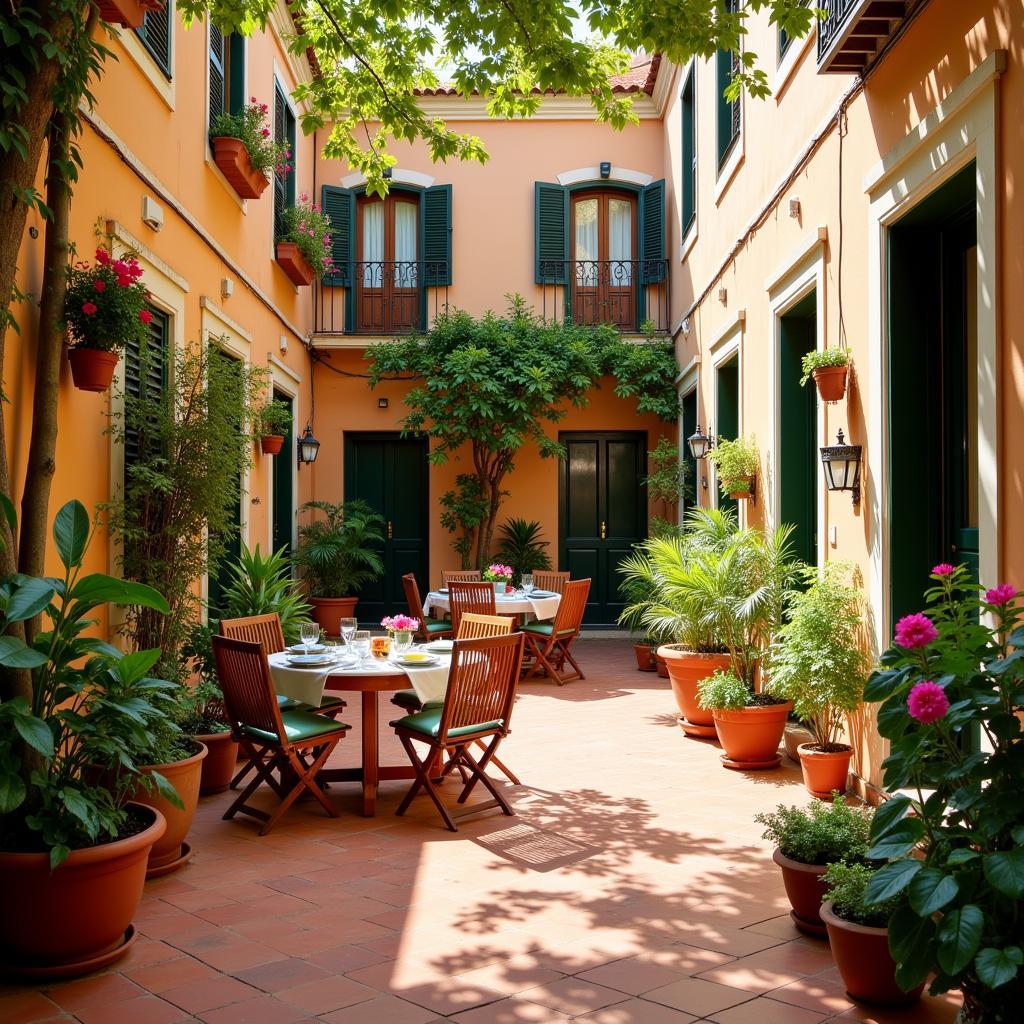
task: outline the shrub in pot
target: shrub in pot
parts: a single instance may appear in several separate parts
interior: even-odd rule
[[[238,748],[225,717],[222,693],[213,676],[201,676],[196,685],[183,684],[178,693],[173,718],[183,734],[206,748],[207,754],[201,761],[198,795],[208,795],[223,792],[228,789],[236,767]]]
[[[706,453],[707,460],[715,466],[719,489],[723,496],[744,499],[750,497],[759,467],[759,453],[755,438],[720,439],[715,447]]]
[[[759,770],[777,767],[781,760],[778,749],[792,703],[766,693],[757,693],[746,683],[731,672],[719,670],[698,684],[698,700],[702,708],[711,711],[719,740],[724,750],[722,761],[724,766],[737,770]]]
[[[284,209],[281,219],[281,232],[276,239],[275,259],[296,287],[308,286],[314,278],[320,278],[334,271],[331,240],[333,232],[330,221],[316,203],[312,203],[307,193],[300,195],[298,204]]]
[[[1021,910],[1024,892],[1024,734],[1015,712],[1024,684],[1024,609],[1015,585],[980,588],[967,569],[943,563],[934,567],[924,612],[905,616],[895,626],[895,641],[868,682],[863,698],[882,702],[878,712],[879,731],[890,743],[890,753],[883,765],[884,788],[917,795],[896,795],[879,809],[872,826],[869,856],[887,861],[867,885],[867,902],[896,901],[889,925],[889,948],[898,965],[897,982],[911,992],[933,972],[932,994],[959,988],[963,994],[962,1024],[1019,1021],[1024,998]]]
[[[4,879],[4,897],[0,904],[0,959],[8,969],[25,973],[71,976],[98,969],[125,954],[134,934],[130,925],[141,896],[149,850],[165,830],[162,815],[128,800],[140,782],[140,768],[150,757],[175,684],[148,676],[160,653],[157,649],[126,654],[102,640],[86,635],[90,613],[102,603],[133,604],[164,614],[169,606],[159,593],[145,585],[81,571],[90,538],[90,519],[82,503],[73,500],[58,510],[53,527],[54,544],[64,569],[60,579],[13,575],[1,581],[0,665],[26,674],[21,693],[0,703],[0,874]],[[165,779],[154,773],[144,783],[175,798]],[[6,496],[0,496],[3,513],[14,530],[14,509]]]
[[[924,980],[906,992],[896,981],[897,967],[889,951],[889,920],[896,907],[894,900],[871,903],[866,898],[867,888],[876,875],[876,868],[866,863],[835,862],[829,866],[824,876],[827,898],[821,908],[821,916],[826,928],[833,957],[848,994],[855,999],[874,1004],[898,1006],[915,1002],[920,996]]]
[[[304,504],[299,512],[320,512],[323,516],[299,528],[298,546],[293,556],[293,562],[303,569],[315,620],[330,635],[338,635],[340,618],[353,617],[358,598],[354,594],[360,587],[379,578],[385,570],[377,550],[384,540],[383,533],[384,519],[365,502],[358,500],[342,504],[315,501]]]
[[[252,199],[259,198],[268,185],[271,173],[287,173],[290,154],[287,147],[277,142],[268,124],[269,106],[251,97],[250,102],[234,113],[224,111],[213,119],[210,130],[210,136],[215,162],[232,187],[241,198]]]
[[[787,895],[791,904],[791,916],[798,929],[822,936],[826,931],[820,915],[820,908],[826,894],[823,877],[828,866],[835,862],[862,862],[867,851],[871,812],[864,808],[849,806],[837,791],[830,803],[815,799],[806,807],[778,805],[776,811],[756,815],[754,820],[766,827],[762,837],[776,843],[773,859],[781,870]]]
[[[261,408],[258,414],[258,432],[261,443],[261,449],[264,454],[275,455],[279,454],[283,446],[285,436],[292,425],[293,419],[290,408],[284,402],[273,400]]]
[[[805,785],[814,796],[825,797],[835,790],[845,792],[853,747],[841,741],[845,717],[859,707],[869,664],[858,640],[861,624],[859,591],[848,582],[853,568],[847,563],[829,562],[820,570],[811,566],[802,571],[807,588],[793,590],[788,599],[788,617],[769,653],[771,693],[792,701],[795,713],[809,727],[813,738],[798,749]]]
[[[849,355],[847,349],[832,348],[821,350],[814,349],[806,353],[802,360],[802,375],[800,383],[804,387],[813,376],[821,399],[826,402],[838,402],[843,398],[846,388],[849,366]]]

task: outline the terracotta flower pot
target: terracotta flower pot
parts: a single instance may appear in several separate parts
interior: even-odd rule
[[[849,367],[844,365],[833,367],[819,367],[812,372],[821,400],[825,402],[839,402],[845,395]]]
[[[358,598],[353,597],[333,598],[325,598],[309,597],[308,601],[312,607],[312,617],[329,636],[340,636],[340,619],[354,617]]]
[[[724,766],[736,770],[762,770],[776,767],[782,762],[778,751],[788,715],[792,708],[791,701],[780,704],[748,707],[738,710],[714,709],[712,713],[719,740],[724,750],[722,761]]]
[[[656,671],[657,667],[655,648],[647,644],[635,644],[634,649],[637,665],[639,671],[652,672]]]
[[[230,137],[215,137],[211,141],[215,163],[232,187],[241,198],[250,199],[258,199],[269,184],[269,180],[264,173],[253,168],[248,150],[241,139]]]
[[[261,437],[261,449],[264,455],[276,455],[280,453],[282,449],[284,441],[284,435],[270,434],[272,435],[265,435]]]
[[[295,243],[289,242],[277,242],[275,259],[295,286],[300,287],[309,286],[313,279],[314,273],[312,268],[305,259]]]
[[[657,675],[662,678],[669,678],[669,670],[665,658],[655,651],[655,662]]]
[[[827,869],[827,865],[812,865],[793,860],[783,855],[777,847],[773,853],[773,860],[781,870],[786,893],[791,905],[791,917],[796,927],[807,933],[825,936],[826,930],[820,915],[820,909],[826,895],[826,888],[822,879]]]
[[[187,758],[172,764],[145,766],[139,770],[143,773],[158,772],[175,788],[184,806],[180,809],[172,805],[155,791],[140,789],[133,798],[138,802],[157,809],[167,821],[167,828],[162,838],[152,846],[146,874],[147,878],[159,877],[178,869],[191,859],[192,851],[185,839],[191,827],[197,807],[203,762],[207,755],[207,747],[199,742],[199,751]]]
[[[686,735],[699,738],[714,738],[716,733],[712,712],[700,708],[697,698],[697,688],[699,683],[719,670],[728,670],[731,663],[729,656],[722,654],[701,654],[688,650],[681,645],[664,645],[658,649],[658,654],[666,664],[674,696],[681,715],[679,724]]]
[[[119,353],[83,347],[76,347],[69,350],[68,354],[74,386],[81,390],[93,392],[102,392],[109,389],[119,360]]]
[[[846,745],[840,750],[824,751],[816,749],[814,742],[800,744],[798,751],[805,786],[812,795],[824,799],[830,798],[833,789],[845,794],[847,787],[850,761],[852,757],[852,748]]]
[[[733,485],[729,492],[729,497],[735,500],[746,500],[750,498],[754,487],[754,476],[746,476],[737,478],[729,482]]]
[[[146,10],[161,10],[164,5],[158,0],[110,0],[99,0],[98,4],[100,17],[107,23],[112,25],[119,24],[125,27],[136,29],[142,26]]]
[[[924,983],[910,992],[903,992],[895,981],[896,966],[889,952],[887,928],[868,927],[844,920],[833,913],[831,900],[822,905],[820,915],[826,927],[833,957],[848,994],[855,999],[874,1004],[894,1006],[908,1005],[918,1000]]]
[[[191,738],[207,747],[207,757],[202,761],[199,794],[210,795],[226,791],[235,772],[238,754],[238,744],[229,731],[217,733],[195,735]]]
[[[158,810],[139,807],[152,821],[144,830],[123,839],[72,852],[62,865],[51,873],[48,853],[0,853],[0,875],[4,880],[4,898],[0,902],[0,963],[13,973],[31,976],[72,977],[98,970],[125,955],[135,934],[130,926],[142,895],[148,855],[153,844],[163,835],[167,824]]]
[[[799,763],[798,747],[802,744],[813,742],[813,735],[809,729],[798,722],[788,721],[784,731],[784,744],[787,756],[795,763]]]

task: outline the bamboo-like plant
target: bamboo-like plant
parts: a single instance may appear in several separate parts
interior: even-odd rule
[[[316,519],[299,528],[299,544],[292,561],[304,569],[311,596],[325,598],[350,596],[365,584],[379,578],[385,570],[377,549],[383,542],[384,519],[364,501],[355,500],[342,504],[317,501],[308,502],[299,509],[300,513],[314,511],[323,512],[323,518]]]

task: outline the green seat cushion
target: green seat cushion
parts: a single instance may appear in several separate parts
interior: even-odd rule
[[[391,699],[392,703],[402,708],[418,711],[421,707],[421,702],[414,689],[404,689],[394,693]]]
[[[326,719],[318,714],[300,710],[290,710],[281,713],[282,719],[288,739],[294,742],[307,740],[351,728],[348,724]],[[243,726],[243,731],[252,738],[267,743],[277,743],[277,736],[271,732],[250,726]]]
[[[540,635],[551,636],[554,628],[553,623],[543,622],[529,622],[522,626],[522,630]],[[571,629],[563,629],[558,632],[559,636],[575,634],[575,630]]]
[[[432,704],[420,712],[408,716],[390,724],[394,727],[407,729],[433,738],[437,737],[444,704]],[[449,730],[449,736],[456,737],[502,728],[503,720],[492,720]]]
[[[339,710],[347,706],[343,698],[325,695],[322,699],[319,707],[282,695],[277,695],[278,708],[282,711],[299,711],[310,712]]]
[[[426,624],[427,631],[432,634],[437,633],[452,631],[452,622],[445,620],[428,620]]]

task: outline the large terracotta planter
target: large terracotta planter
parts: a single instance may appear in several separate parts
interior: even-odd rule
[[[354,597],[334,598],[320,598],[312,597],[307,599],[312,607],[312,617],[329,636],[340,636],[340,619],[345,618],[351,618],[355,616],[355,609],[359,599]]]
[[[102,392],[109,389],[119,360],[119,353],[82,347],[76,347],[69,350],[68,354],[74,386],[81,390],[92,392]]]
[[[817,750],[812,742],[799,745],[798,752],[805,786],[811,794],[822,799],[829,799],[834,789],[844,794],[847,789],[849,767],[852,756],[852,747],[841,745],[844,749],[831,751]]]
[[[273,435],[265,435],[261,437],[261,449],[263,454],[268,455],[277,455],[281,452],[284,441],[284,435],[271,434]]]
[[[298,287],[309,286],[313,280],[314,272],[299,250],[296,244],[291,242],[277,242],[275,256],[276,260],[292,283]]]
[[[655,648],[647,644],[635,644],[634,649],[638,671],[652,672],[656,671],[657,667]]]
[[[655,656],[656,671],[658,676],[662,678],[669,678],[669,673],[667,664],[665,658],[656,651]]]
[[[826,888],[822,879],[827,869],[827,865],[812,865],[793,860],[783,855],[777,847],[773,853],[773,860],[781,870],[786,893],[791,905],[791,917],[795,925],[804,932],[817,935],[825,935],[826,930],[820,915],[820,909],[826,895]]]
[[[250,199],[258,199],[269,184],[269,180],[264,173],[253,168],[248,150],[241,139],[230,137],[215,137],[211,141],[215,163],[232,187],[241,198]]]
[[[719,740],[724,750],[722,761],[725,767],[736,770],[762,770],[777,767],[782,761],[778,751],[788,715],[793,706],[790,701],[781,704],[747,707],[734,711],[716,708],[712,713]]]
[[[822,401],[831,403],[840,401],[845,395],[849,367],[845,365],[833,367],[819,367],[813,371],[813,377]]]
[[[731,664],[729,656],[724,654],[701,654],[688,650],[680,645],[664,645],[658,649],[658,654],[666,664],[673,692],[680,714],[679,724],[686,735],[698,738],[714,738],[716,734],[712,713],[701,708],[697,698],[697,688],[699,683],[719,670],[728,670]]]
[[[0,876],[3,880],[3,898],[0,902],[0,968],[23,976],[72,977],[98,970],[117,960],[127,952],[135,934],[131,924],[143,891],[148,855],[153,844],[163,835],[167,824],[158,810],[148,807],[138,809],[152,820],[145,830],[123,839],[72,852],[62,865],[51,873],[48,853],[0,853]]]
[[[191,738],[207,747],[207,757],[202,761],[199,794],[209,795],[223,792],[227,790],[237,766],[238,744],[229,731],[219,733],[195,735]]]
[[[860,925],[844,920],[833,913],[831,900],[821,906],[821,917],[826,927],[833,957],[847,992],[851,997],[869,1003],[891,1006],[902,1006],[918,1001],[924,983],[908,993],[902,991],[895,981],[896,966],[889,952],[887,929]]]
[[[207,756],[207,747],[198,742],[199,751],[190,757],[172,764],[147,766],[140,769],[142,773],[159,772],[175,789],[184,806],[180,809],[172,805],[155,791],[141,789],[133,796],[137,802],[156,808],[167,821],[167,828],[162,838],[154,844],[150,854],[146,874],[147,878],[159,877],[178,869],[191,859],[192,849],[185,840],[191,827],[197,807],[202,771],[202,762]]]
[[[134,29],[141,27],[147,10],[161,10],[164,5],[158,0],[99,0],[98,6],[101,19],[111,25],[117,24]]]

